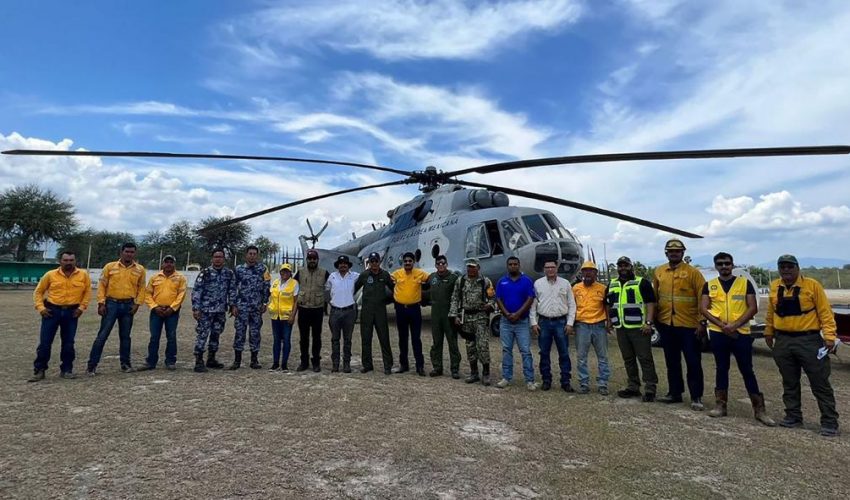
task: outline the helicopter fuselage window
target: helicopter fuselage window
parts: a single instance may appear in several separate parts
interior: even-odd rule
[[[536,214],[532,215],[528,215],[521,217],[528,230],[529,235],[531,238],[532,242],[548,241],[557,237],[548,227],[540,216]]]
[[[501,223],[502,229],[508,248],[512,251],[528,244],[528,240],[523,230],[521,221],[515,217],[511,219],[503,220]]]
[[[482,222],[469,227],[467,231],[465,246],[465,255],[467,258],[474,257],[486,257],[490,255],[490,244],[486,227]]]
[[[549,226],[552,230],[559,238],[572,240],[577,241],[574,235],[567,230],[553,214],[548,213],[544,213],[543,216],[545,220]]]
[[[484,222],[490,242],[490,249],[491,255],[500,255],[504,254],[504,249],[498,227],[498,221],[494,220]]]

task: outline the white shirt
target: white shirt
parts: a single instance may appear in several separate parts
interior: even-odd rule
[[[354,286],[359,274],[358,272],[350,271],[343,277],[337,270],[328,277],[325,287],[330,293],[330,305],[337,308],[343,308],[348,307],[354,304]]]
[[[530,309],[530,325],[538,325],[538,315],[551,318],[563,316],[567,316],[566,320],[566,324],[570,326],[574,324],[576,312],[576,304],[572,289],[568,281],[558,276],[553,283],[545,276],[535,281],[534,286],[536,297]]]

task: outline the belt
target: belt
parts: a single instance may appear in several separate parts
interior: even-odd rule
[[[338,307],[331,305],[331,308],[332,310],[343,311],[347,310],[352,309],[355,307],[355,304],[350,305],[345,307]]]
[[[820,335],[820,330],[811,330],[795,332],[779,330],[775,330],[776,335],[791,336],[797,336],[797,337],[801,336]]]
[[[469,314],[484,313],[485,313],[484,309],[479,307],[480,308],[464,308],[464,312]]]
[[[63,305],[54,304],[48,301],[44,301],[45,306],[49,308],[68,309],[75,309],[79,308],[79,304]]]
[[[593,326],[598,325],[605,324],[605,320],[603,320],[596,322],[591,323],[587,322],[581,321],[576,320],[576,323],[580,323]]]
[[[395,302],[396,305],[407,308],[419,307],[420,306],[420,302],[415,303],[411,304],[405,304],[397,302]]]
[[[133,298],[123,299],[116,299],[107,297],[106,301],[110,301],[122,304],[127,304],[134,303],[134,299]]]
[[[550,317],[543,315],[538,314],[539,319],[543,319],[551,321],[556,321],[565,320],[567,317],[567,315],[563,315],[555,317]]]

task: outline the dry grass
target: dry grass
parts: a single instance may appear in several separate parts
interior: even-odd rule
[[[100,376],[69,381],[58,379],[58,338],[47,381],[28,385],[39,322],[27,292],[0,292],[0,333],[4,352],[2,396],[0,402],[0,498],[122,498],[338,497],[513,498],[556,497],[603,498],[695,498],[792,497],[847,498],[848,438],[827,439],[817,436],[817,407],[806,386],[804,390],[805,430],[761,428],[754,420],[738,374],[733,371],[730,417],[716,420],[678,405],[671,407],[595,395],[569,395],[560,391],[528,393],[520,384],[503,391],[446,378],[424,379],[413,375],[329,374],[328,352],[324,354],[325,371],[283,374],[243,369],[236,372],[192,373],[190,359],[194,322],[184,315],[179,332],[179,370],[124,374],[118,371],[116,330],[108,342]],[[780,379],[767,349],[759,343],[755,364],[772,416],[781,415]],[[850,415],[850,362],[833,363],[833,382],[841,414]],[[77,337],[78,369],[82,369],[96,329],[97,315],[86,313]],[[148,335],[146,310],[137,320],[132,354],[137,364],[142,361]],[[609,354],[613,367],[612,390],[619,387],[625,376],[615,341]],[[714,361],[705,354],[706,387],[712,388]],[[270,363],[269,326],[264,329],[263,363]],[[655,350],[662,388],[666,388],[662,351]],[[228,324],[223,345],[232,342],[232,324]],[[501,359],[497,341],[490,346],[495,361]],[[425,325],[425,346],[430,347],[429,327]]]

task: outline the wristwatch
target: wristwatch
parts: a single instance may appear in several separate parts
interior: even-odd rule
[[[653,322],[651,321],[646,321],[645,324],[651,326],[653,325]]]

